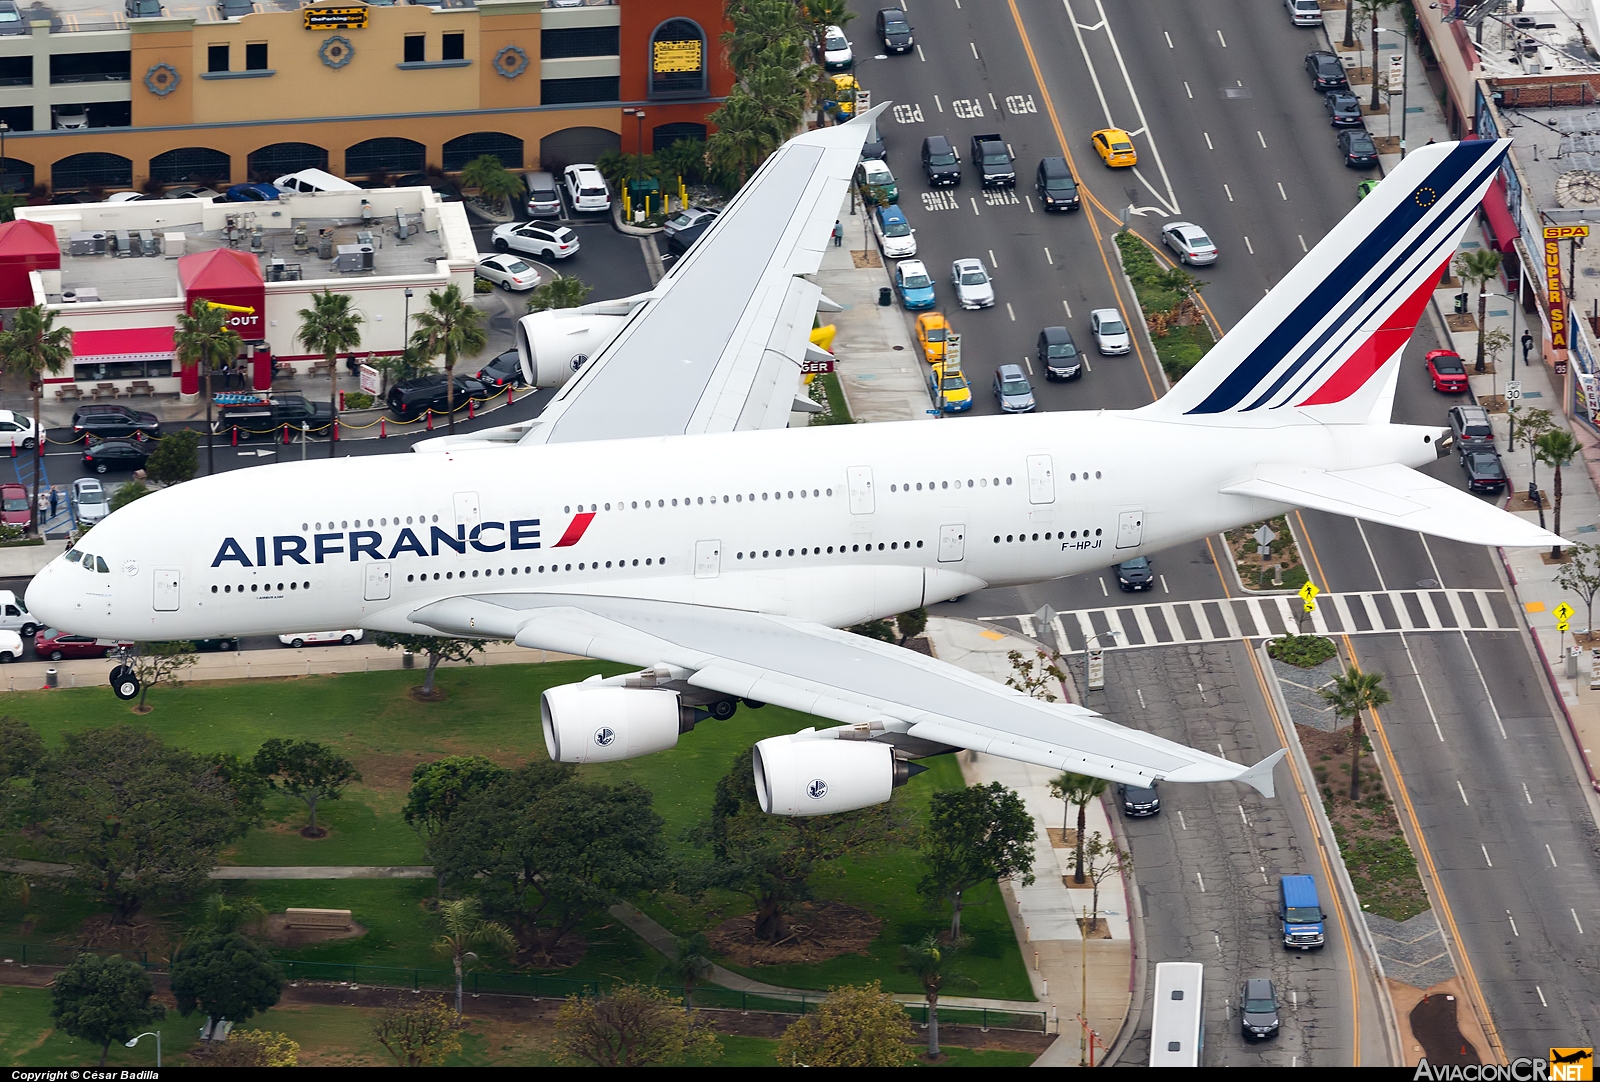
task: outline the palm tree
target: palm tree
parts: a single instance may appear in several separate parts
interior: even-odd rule
[[[435,952],[452,960],[456,985],[455,1009],[458,1019],[462,1013],[464,967],[479,960],[479,955],[470,949],[474,946],[485,946],[513,955],[517,946],[510,930],[500,923],[483,919],[479,912],[479,901],[473,897],[439,902],[438,912],[445,932],[434,943]]]
[[[848,8],[848,0],[801,0],[801,19],[809,25],[816,56],[820,58],[823,53],[825,31],[830,26],[844,27],[856,17],[856,13]]]
[[[40,305],[18,308],[10,330],[0,333],[0,368],[9,374],[26,378],[33,397],[33,415],[35,438],[35,459],[30,510],[35,529],[40,525],[37,520],[38,488],[42,472],[43,436],[40,419],[43,379],[47,373],[52,375],[61,372],[71,357],[72,330],[54,327],[55,313]]]
[[[564,275],[558,272],[531,292],[527,307],[530,312],[535,312],[578,307],[582,305],[593,288],[575,276]]]
[[[211,379],[213,371],[221,364],[228,363],[238,356],[243,344],[241,336],[229,326],[225,310],[211,305],[201,298],[192,303],[190,312],[178,315],[175,337],[175,353],[180,365],[198,363],[203,377],[207,419],[207,474],[214,474],[214,434],[212,430],[213,393]]]
[[[740,87],[736,86],[728,99],[707,119],[718,128],[707,140],[707,155],[712,164],[735,182],[730,187],[740,188],[755,169],[777,145],[770,120],[759,103]]]
[[[337,354],[360,348],[361,338],[360,326],[364,321],[362,315],[352,310],[352,297],[348,294],[333,294],[326,287],[322,293],[312,295],[312,307],[298,312],[301,325],[296,337],[301,347],[322,354],[329,368],[332,419],[330,431],[330,459],[336,455],[337,407]]]
[[[1087,804],[1107,791],[1110,783],[1105,779],[1069,772],[1065,772],[1050,782],[1050,792],[1052,796],[1064,801],[1063,833],[1066,828],[1066,806],[1076,805],[1078,809],[1077,836],[1074,882],[1080,884],[1085,883],[1084,868],[1084,856]]]
[[[662,171],[666,174],[680,176],[687,185],[697,183],[702,177],[705,166],[705,142],[697,139],[681,138],[657,152],[655,156]]]
[[[453,432],[454,410],[454,366],[461,355],[480,352],[487,344],[483,313],[464,297],[458,285],[452,283],[443,290],[430,291],[427,298],[428,306],[413,319],[417,329],[412,336],[412,343],[422,355],[431,358],[443,354],[447,384],[448,429]]]
[[[1350,719],[1352,723],[1350,740],[1352,752],[1350,800],[1359,800],[1359,760],[1362,731],[1362,713],[1386,705],[1391,701],[1390,694],[1382,687],[1383,675],[1379,673],[1363,673],[1352,664],[1345,673],[1334,677],[1331,685],[1322,688],[1320,694],[1330,705],[1337,716]]]
[[[727,14],[734,27],[722,35],[722,42],[726,45],[730,67],[737,72],[747,72],[755,69],[761,56],[773,43],[799,40],[803,42],[807,35],[800,23],[798,10],[791,0],[766,0],[734,6],[730,4]]]
[[[1561,515],[1563,495],[1562,467],[1570,463],[1581,451],[1581,446],[1573,435],[1565,429],[1555,428],[1539,436],[1535,445],[1537,459],[1553,468],[1553,532],[1559,535],[1561,530]],[[1561,560],[1561,545],[1552,546],[1551,556],[1553,560]]]
[[[477,188],[480,198],[500,209],[504,210],[507,200],[519,197],[525,190],[522,180],[503,165],[496,155],[481,155],[466,164],[459,177],[463,186]]]
[[[1478,332],[1476,357],[1474,371],[1480,373],[1485,371],[1484,329],[1487,299],[1486,284],[1498,276],[1502,255],[1490,249],[1479,249],[1473,251],[1458,253],[1453,268],[1465,284],[1478,286]]]
[[[699,931],[686,936],[677,937],[675,941],[675,953],[662,968],[662,974],[682,987],[685,1011],[692,1011],[695,986],[711,977],[714,967],[708,956],[710,947],[706,936]]]
[[[207,896],[203,902],[201,919],[186,933],[192,938],[210,934],[230,934],[246,927],[257,929],[266,921],[269,915],[268,910],[252,895],[242,895],[231,899],[220,891]]]
[[[956,957],[969,941],[964,937],[959,937],[946,944],[941,944],[936,934],[930,933],[914,944],[901,946],[901,970],[911,973],[923,985],[928,1013],[928,1057],[935,1060],[940,1054],[938,1035],[938,1002],[941,992],[948,984],[976,984],[954,967]]]

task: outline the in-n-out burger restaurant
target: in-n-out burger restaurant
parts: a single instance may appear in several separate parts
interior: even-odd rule
[[[324,289],[353,296],[353,308],[362,316],[360,353],[395,354],[404,348],[407,318],[425,304],[427,293],[455,282],[470,297],[477,250],[462,204],[441,202],[431,188],[287,194],[277,201],[246,204],[183,199],[21,207],[17,221],[0,225],[0,308],[44,304],[57,312],[57,325],[73,329],[73,360],[68,370],[47,380],[56,399],[131,398],[163,393],[198,394],[200,381],[196,367],[180,370],[173,352],[177,317],[199,300],[226,306],[229,324],[242,338],[254,390],[271,388],[275,363],[303,374],[324,360],[298,345],[299,314]]]

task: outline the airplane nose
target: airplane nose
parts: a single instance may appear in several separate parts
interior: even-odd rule
[[[62,563],[58,560],[52,562],[33,577],[26,589],[24,602],[29,611],[41,625],[58,626],[68,622],[74,610],[71,593],[64,580]]]

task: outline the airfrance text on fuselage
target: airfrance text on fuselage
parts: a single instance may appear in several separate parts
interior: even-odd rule
[[[469,547],[481,553],[540,549],[539,518],[504,522],[484,522],[469,528],[458,524],[453,532],[436,525],[429,527],[425,538],[409,527],[400,529],[391,542],[381,530],[356,530],[322,533],[257,536],[242,544],[237,538],[227,537],[221,543],[211,566],[216,569],[229,561],[247,567],[321,564],[338,560],[357,562],[364,557],[374,560],[393,560],[406,553],[421,557],[439,556],[442,548],[464,556]]]

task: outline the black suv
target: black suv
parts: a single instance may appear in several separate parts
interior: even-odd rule
[[[1343,64],[1335,54],[1325,51],[1314,51],[1305,56],[1305,67],[1312,80],[1313,89],[1320,92],[1340,90],[1349,91],[1349,83]]]
[[[922,165],[929,184],[933,186],[959,186],[961,179],[960,159],[948,139],[942,135],[928,136],[923,140],[921,154]]]
[[[1046,210],[1078,210],[1081,205],[1080,195],[1069,165],[1064,157],[1047,157],[1040,162],[1036,175],[1036,189]]]
[[[152,413],[136,411],[120,405],[108,404],[81,405],[74,413],[72,423],[74,435],[79,438],[86,437],[104,438],[117,437],[131,437],[138,439],[159,436],[160,426],[158,418]]]
[[[1125,785],[1118,785],[1116,791],[1125,815],[1129,817],[1145,817],[1160,813],[1161,805],[1156,782],[1152,781],[1149,788]]]
[[[1037,342],[1037,360],[1046,372],[1047,380],[1067,380],[1079,378],[1082,373],[1082,358],[1068,330],[1064,326],[1046,327],[1040,332]]]
[[[333,408],[329,403],[311,401],[300,395],[273,395],[259,402],[224,405],[219,409],[214,429],[216,433],[229,433],[236,428],[239,440],[246,440],[255,435],[276,434],[275,430],[285,424],[297,429],[304,423],[314,431],[326,428],[332,422]]]
[[[901,8],[885,8],[878,11],[876,17],[876,29],[887,51],[898,54],[907,52],[914,46],[912,28],[906,20],[906,14]]]
[[[443,414],[449,410],[448,389],[442,372],[403,381],[391,389],[387,396],[387,404],[400,420],[411,420],[430,409]],[[466,408],[470,399],[486,399],[493,393],[493,389],[477,378],[457,374],[455,378],[455,407],[457,411]]]

